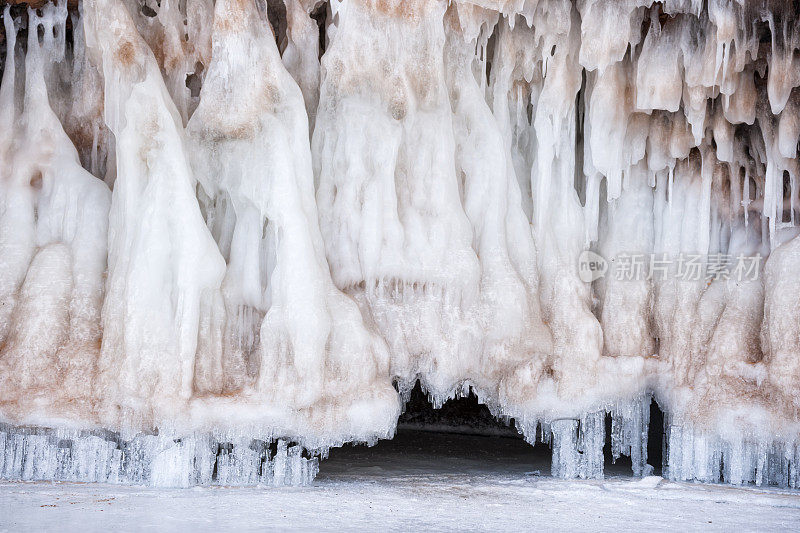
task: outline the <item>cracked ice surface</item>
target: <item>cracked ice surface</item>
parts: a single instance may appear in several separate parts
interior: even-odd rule
[[[611,414],[615,454],[631,454],[635,475],[648,473],[646,450],[651,395],[667,414],[665,472],[673,479],[799,486],[800,482],[800,231],[797,145],[800,138],[800,17],[794,4],[776,1],[442,0],[185,0],[87,0],[5,8],[0,117],[0,470],[8,478],[133,481],[183,485],[213,481],[234,462],[237,483],[307,481],[332,445],[392,437],[403,402],[418,379],[435,405],[473,390],[498,418],[513,418],[526,439],[553,445],[553,474],[562,477],[602,477],[606,416]],[[578,268],[585,249],[611,261],[633,253],[646,257],[761,257],[757,277],[716,276],[680,280],[681,263],[643,264],[644,276],[585,279]]]

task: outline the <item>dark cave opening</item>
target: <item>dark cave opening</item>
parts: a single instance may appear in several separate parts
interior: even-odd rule
[[[411,392],[404,411],[398,421],[398,431],[405,430],[414,430],[489,436],[498,436],[521,439],[522,437],[516,429],[513,418],[507,424],[493,416],[488,407],[480,402],[476,394],[470,388],[469,395],[448,400],[439,409],[435,408],[422,388],[418,380]]]
[[[623,455],[615,460],[612,454],[612,418],[611,414],[606,414],[605,419],[605,442],[603,450],[604,466],[604,475],[609,476],[622,476],[631,475],[632,471],[632,462],[630,457]]]
[[[655,399],[652,399],[650,406],[650,414],[648,430],[648,441],[647,450],[648,464],[654,467],[654,475],[662,475],[664,462],[665,436],[665,417],[663,412]]]
[[[349,445],[332,449],[328,458],[320,462],[319,480],[364,476],[391,477],[415,476],[472,475],[546,476],[550,474],[550,448],[540,442],[531,447],[516,430],[513,419],[507,424],[493,417],[487,406],[481,404],[475,394],[449,400],[436,410],[418,382],[411,393],[404,412],[400,417],[394,439],[380,441],[375,446]]]
[[[549,446],[538,442],[533,446],[525,441],[517,430],[513,418],[506,423],[494,417],[487,406],[481,403],[472,391],[466,396],[446,401],[439,409],[435,408],[418,382],[412,390],[403,412],[398,421],[397,431],[393,439],[380,441],[372,447],[361,444],[349,444],[331,450],[328,458],[321,461],[318,479],[340,479],[344,477],[429,476],[463,474],[471,475],[546,476],[551,475],[551,451]],[[647,446],[648,462],[654,469],[653,474],[660,475],[662,471],[664,416],[654,399],[650,405],[650,421]],[[604,472],[606,477],[632,477],[631,459],[624,455],[613,461],[611,449],[611,415],[606,416],[606,433],[604,450]]]

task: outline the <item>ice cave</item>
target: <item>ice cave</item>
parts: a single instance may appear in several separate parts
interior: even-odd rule
[[[428,402],[430,412],[461,399],[547,453],[554,478],[602,478],[609,458],[628,457],[629,475],[642,477],[656,470],[669,480],[800,488],[800,3],[781,0],[4,0],[0,39],[0,479],[89,481],[160,486],[309,484],[329,455],[344,445],[391,440],[413,403]]]

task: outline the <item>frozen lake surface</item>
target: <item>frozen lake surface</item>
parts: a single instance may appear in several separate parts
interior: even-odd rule
[[[276,529],[283,530],[532,530],[686,530],[767,531],[800,529],[800,493],[766,488],[672,483],[655,476],[638,479],[623,476],[624,467],[608,468],[605,481],[563,481],[550,478],[547,454],[515,438],[467,436],[405,431],[392,441],[383,442],[374,448],[352,447],[336,450],[323,463],[315,485],[301,488],[235,488],[155,489],[127,486],[61,483],[0,483],[0,531],[192,530],[197,531]]]

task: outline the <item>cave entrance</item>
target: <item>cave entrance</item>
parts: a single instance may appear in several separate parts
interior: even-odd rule
[[[318,480],[360,477],[382,477],[464,475],[546,476],[550,474],[551,453],[549,447],[538,442],[534,447],[524,441],[511,420],[509,424],[496,419],[471,391],[468,396],[449,400],[439,409],[434,409],[418,382],[412,391],[404,413],[400,416],[396,436],[391,440],[384,440],[372,447],[361,445],[349,445],[331,450],[329,458],[320,462]]]
[[[539,442],[533,446],[523,440],[512,419],[508,424],[495,418],[472,392],[467,396],[447,401],[440,409],[435,409],[418,382],[412,391],[404,412],[398,422],[397,432],[393,440],[384,440],[372,447],[364,445],[349,445],[331,450],[329,458],[321,461],[318,479],[342,480],[363,477],[385,477],[459,475],[549,476],[551,472],[551,448]],[[651,400],[647,449],[648,463],[654,467],[654,474],[661,475],[664,432],[664,416],[655,400]],[[609,477],[628,477],[632,475],[631,459],[624,455],[613,461],[611,442],[611,416],[607,415],[604,454],[604,476]]]

